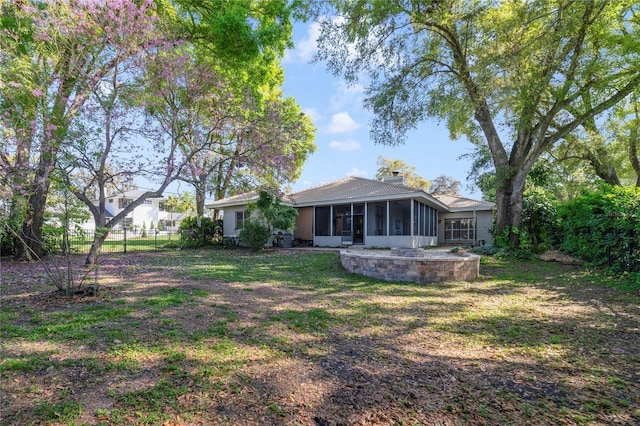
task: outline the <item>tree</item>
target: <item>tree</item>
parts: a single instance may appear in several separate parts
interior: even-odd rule
[[[382,180],[386,177],[391,177],[394,173],[398,173],[404,177],[405,186],[406,185],[413,188],[425,190],[425,192],[430,190],[431,182],[415,173],[415,167],[407,164],[406,162],[400,159],[391,159],[379,156],[376,163],[378,166],[375,176],[376,180]]]
[[[283,56],[286,48],[291,47],[292,19],[299,5],[299,1],[267,0],[174,0],[178,13],[180,30],[196,48],[200,58],[206,57],[213,61],[216,71],[232,81],[238,82],[238,87],[249,88],[254,96],[270,93],[272,88],[279,86],[283,80],[282,70],[279,65],[279,58]]]
[[[260,100],[252,95],[251,87],[245,87],[239,90],[212,70],[209,62],[202,62],[187,53],[180,53],[170,64],[166,63],[169,56],[158,57],[157,62],[150,70],[154,77],[154,93],[147,97],[147,112],[160,122],[167,133],[171,134],[180,141],[179,146],[182,154],[191,158],[180,179],[192,185],[195,191],[197,217],[203,217],[206,192],[214,192],[217,198],[223,198],[240,175],[243,182],[272,187],[294,180],[300,175],[302,165],[310,153],[316,149],[313,141],[315,128],[293,99],[272,98]]]
[[[177,196],[173,195],[168,196],[163,203],[166,209],[171,212],[178,213],[190,213],[195,211],[195,203],[193,194],[187,191],[185,191]]]
[[[584,124],[616,105],[636,89],[640,83],[640,67],[637,53],[640,44],[638,3],[631,0],[612,2],[604,0],[579,1],[553,0],[518,2],[408,1],[390,2],[333,0],[339,18],[323,21],[319,45],[319,58],[327,61],[329,69],[353,82],[366,73],[370,79],[365,103],[374,113],[372,136],[377,143],[393,145],[403,142],[407,132],[428,117],[445,120],[453,138],[465,135],[474,143],[487,146],[495,170],[497,211],[496,233],[506,233],[511,244],[519,247],[518,229],[522,221],[525,178],[540,156]],[[583,102],[587,94],[591,102]]]
[[[460,187],[460,182],[452,177],[445,175],[440,175],[431,182],[430,192],[436,194],[442,194],[459,195]]]
[[[610,185],[629,185],[640,186],[640,139],[639,135],[640,123],[640,103],[637,93],[622,102],[613,109],[601,121],[589,120],[583,127],[581,134],[571,135],[553,149],[550,154],[550,160],[555,167],[570,171],[586,167],[590,169],[584,172],[594,176]]]
[[[160,197],[168,185],[179,177],[184,165],[191,158],[182,155],[178,147],[179,141],[165,134],[143,115],[143,100],[138,98],[139,93],[134,87],[152,87],[145,72],[152,57],[166,54],[178,41],[151,15],[145,27],[144,37],[136,39],[132,28],[141,23],[135,20],[124,22],[119,37],[130,36],[125,44],[110,40],[109,49],[102,54],[113,61],[113,65],[96,77],[97,81],[87,95],[81,109],[67,128],[67,136],[59,149],[58,163],[67,166],[69,170],[66,174],[67,183],[77,198],[83,202],[93,216],[96,232],[85,262],[88,265],[96,263],[98,254],[110,230],[117,225],[132,211],[149,197]],[[143,193],[107,222],[106,197],[113,194],[106,192],[120,182],[131,183],[135,178],[150,175],[157,184],[157,188]],[[98,29],[106,32],[113,21],[106,21]],[[140,155],[132,156],[131,151],[135,151]],[[116,188],[121,194],[125,188]]]
[[[154,35],[152,30],[156,20],[153,1],[111,0],[100,2],[80,2],[61,0],[49,0],[40,2],[3,2],[2,36],[0,40],[1,64],[0,68],[2,120],[3,133],[10,135],[2,140],[2,164],[13,174],[12,185],[28,194],[28,204],[14,203],[13,209],[23,218],[22,233],[27,246],[17,254],[42,256],[42,228],[52,172],[56,166],[60,149],[67,137],[70,126],[91,93],[117,64],[144,49],[152,48]],[[13,153],[14,162],[10,161],[5,152]]]

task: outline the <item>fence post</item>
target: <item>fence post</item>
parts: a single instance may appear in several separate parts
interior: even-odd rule
[[[123,227],[123,236],[124,248],[124,252],[126,255],[127,251],[127,226]]]

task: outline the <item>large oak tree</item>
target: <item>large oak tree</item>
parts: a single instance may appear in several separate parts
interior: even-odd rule
[[[326,61],[331,70],[353,82],[365,75],[368,79],[366,104],[374,113],[372,135],[376,142],[389,145],[402,144],[407,133],[429,117],[445,121],[453,138],[465,136],[474,143],[486,146],[490,153],[497,176],[497,206],[496,233],[508,235],[512,245],[519,246],[517,229],[521,224],[523,194],[526,176],[541,155],[581,126],[616,105],[640,85],[640,41],[638,7],[637,1],[584,0],[483,1],[433,0],[332,0],[336,18],[323,20],[319,43],[319,58]]]

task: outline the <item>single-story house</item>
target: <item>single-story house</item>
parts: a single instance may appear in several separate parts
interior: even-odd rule
[[[476,245],[492,242],[490,230],[493,223],[493,212],[495,208],[493,203],[446,194],[431,194],[405,185],[402,176],[393,176],[382,181],[353,177],[347,178],[284,196],[282,202],[297,209],[298,213],[293,237],[297,243],[319,247],[339,247],[347,245],[360,245],[366,247],[423,247],[441,244]],[[256,191],[214,201],[206,207],[223,211],[223,232],[225,237],[238,237],[246,216],[247,205],[259,199]]]
[[[355,177],[350,177],[284,196],[282,202],[299,210],[293,239],[300,244],[322,247],[338,247],[348,245],[360,245],[366,247],[421,247],[441,244],[470,245],[489,244],[492,240],[491,229],[495,207],[493,203],[446,194],[430,194],[422,190],[405,186],[403,177],[396,175],[381,181]],[[246,217],[247,206],[259,197],[255,191],[215,201],[206,207],[223,211],[223,232],[225,237],[237,237]]]

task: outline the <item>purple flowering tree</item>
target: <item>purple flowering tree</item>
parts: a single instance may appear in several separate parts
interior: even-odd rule
[[[153,65],[148,68],[150,76],[145,99],[147,113],[160,123],[164,132],[177,140],[183,158],[188,159],[179,179],[192,185],[195,191],[197,217],[203,217],[206,194],[212,192],[219,198],[225,195],[231,186],[240,178],[250,181],[253,186],[267,186],[274,188],[296,179],[306,158],[315,148],[313,140],[315,130],[309,118],[302,114],[297,104],[291,99],[258,100],[249,87],[238,87],[217,74],[210,65],[185,52],[177,52],[173,55],[155,56]]]
[[[3,185],[14,193],[8,205],[10,218],[22,220],[21,232],[25,244],[18,249],[18,257],[42,256],[42,227],[52,173],[57,164],[60,150],[69,135],[70,125],[82,110],[90,95],[119,64],[153,48],[159,43],[154,1],[108,0],[98,2],[62,0],[47,1],[4,3],[2,7],[5,16],[0,37],[0,49],[2,53],[0,111],[2,130],[0,167],[3,173]]]

